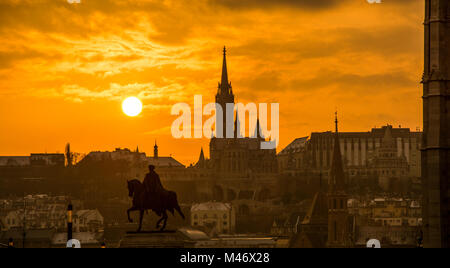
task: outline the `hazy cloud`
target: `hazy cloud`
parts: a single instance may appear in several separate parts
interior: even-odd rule
[[[332,8],[340,4],[343,4],[346,0],[292,0],[275,0],[277,1],[269,0],[209,0],[210,3],[214,5],[220,5],[228,8],[235,9],[244,9],[259,8],[263,9],[270,8],[283,7],[292,8],[311,9],[315,10]]]

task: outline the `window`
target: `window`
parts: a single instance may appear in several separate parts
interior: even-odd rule
[[[196,214],[194,214],[194,219],[198,219],[198,215]]]
[[[223,217],[225,219],[227,219],[227,214],[224,214]]]

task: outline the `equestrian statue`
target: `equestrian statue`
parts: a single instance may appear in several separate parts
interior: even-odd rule
[[[161,217],[156,224],[156,228],[163,232],[167,223],[168,216],[166,211],[170,211],[173,216],[175,210],[180,214],[183,219],[185,219],[185,217],[181,210],[177,200],[177,196],[175,192],[166,190],[162,185],[159,176],[155,171],[155,166],[151,165],[149,167],[149,172],[145,177],[143,183],[136,179],[135,180],[127,181],[128,185],[129,197],[133,197],[132,206],[127,212],[129,222],[133,222],[130,216],[130,212],[135,211],[139,211],[140,213],[139,226],[137,232],[141,232],[144,213],[146,211],[151,210]],[[162,226],[160,229],[161,221],[164,221]]]

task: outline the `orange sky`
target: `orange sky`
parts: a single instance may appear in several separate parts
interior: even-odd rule
[[[117,147],[139,148],[151,155],[154,139],[158,140],[161,155],[171,155],[186,164],[196,161],[202,145],[208,155],[208,140],[176,140],[171,137],[170,126],[176,117],[169,114],[172,105],[179,102],[193,103],[194,94],[202,94],[204,103],[213,102],[221,72],[223,46],[227,45],[229,77],[238,102],[280,102],[280,150],[297,137],[308,136],[310,132],[332,130],[335,107],[339,110],[341,131],[369,131],[372,127],[390,124],[415,129],[422,125],[421,88],[420,81],[423,65],[423,0],[383,0],[383,4],[368,4],[366,0],[141,0],[81,0],[81,4],[70,4],[65,0],[1,0],[0,7],[0,155],[27,155],[33,152],[63,152],[66,143],[70,142],[74,151],[85,153],[94,150],[112,150]],[[128,96],[139,96],[145,105],[142,114],[135,118],[126,117],[121,110],[121,101]]]

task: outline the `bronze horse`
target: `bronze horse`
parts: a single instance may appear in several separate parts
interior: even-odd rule
[[[130,216],[130,212],[135,211],[139,211],[140,213],[139,227],[137,232],[140,232],[142,228],[142,222],[144,214],[144,211],[150,210],[154,211],[157,215],[161,217],[158,221],[156,225],[157,230],[159,228],[162,221],[164,220],[163,227],[159,230],[162,231],[165,229],[167,222],[168,216],[166,212],[168,209],[174,216],[174,209],[178,212],[183,219],[185,219],[185,217],[181,210],[177,200],[177,196],[175,192],[171,191],[167,191],[161,195],[162,199],[159,203],[159,208],[149,202],[150,199],[148,197],[143,184],[138,180],[132,180],[127,182],[128,184],[129,197],[133,198],[132,206],[127,212],[129,222],[133,222]]]

